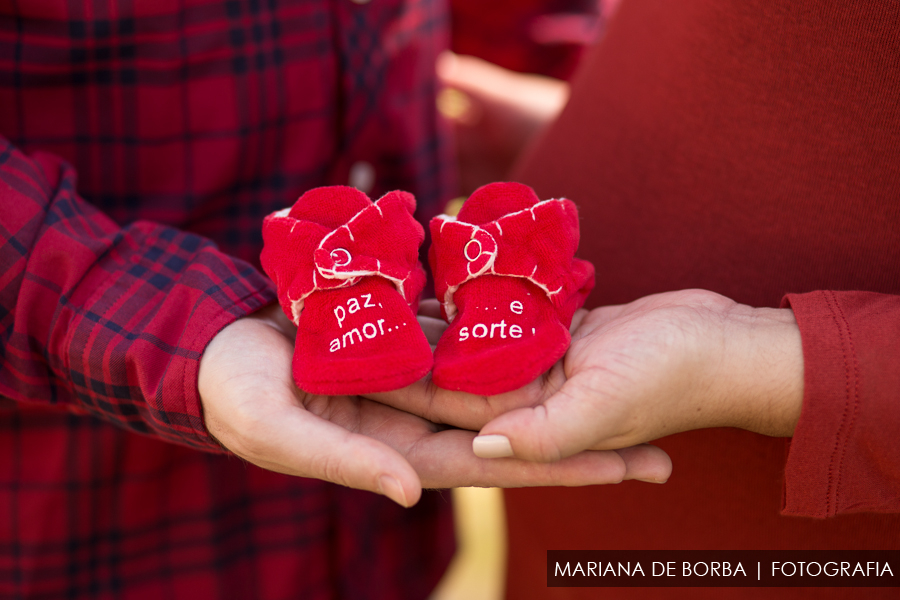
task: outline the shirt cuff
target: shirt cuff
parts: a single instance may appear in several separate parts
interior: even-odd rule
[[[173,410],[166,410],[167,414],[185,415],[187,417],[180,430],[186,443],[191,446],[200,447],[206,450],[222,452],[226,450],[209,434],[205,425],[198,383],[200,361],[207,346],[220,331],[238,319],[248,315],[277,300],[274,288],[268,285],[244,297],[239,298],[231,310],[224,310],[216,303],[209,303],[207,318],[198,321],[206,324],[200,326],[196,332],[186,331],[185,336],[191,336],[190,351],[179,358],[178,366],[182,376],[175,376],[172,380],[181,380],[183,387],[183,395],[173,395],[173,398],[184,400],[182,406],[170,405]],[[189,355],[197,358],[186,359]]]
[[[788,294],[782,301],[782,307],[792,308],[801,331],[804,360],[804,397],[801,415],[790,445],[786,464],[782,514],[824,518],[847,512],[886,512],[900,510],[900,490],[897,461],[900,457],[900,438],[897,434],[900,409],[896,400],[900,384],[896,359],[899,353],[896,334],[900,321],[900,301],[899,297],[865,292],[818,291],[804,294]]]

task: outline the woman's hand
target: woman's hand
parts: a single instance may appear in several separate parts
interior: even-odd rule
[[[641,444],[677,432],[710,427],[737,427],[771,436],[791,436],[800,414],[803,392],[803,363],[800,333],[790,309],[755,309],[703,290],[688,290],[645,297],[629,304],[579,312],[573,323],[573,341],[563,360],[541,378],[522,389],[489,398],[444,390],[425,383],[377,398],[431,420],[481,431],[474,443],[475,453],[484,456],[512,456],[530,461],[553,462],[586,450],[608,450]]]

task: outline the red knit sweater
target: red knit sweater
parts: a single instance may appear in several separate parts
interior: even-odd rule
[[[693,287],[706,288],[754,306],[791,305],[801,326],[805,364],[805,399],[801,418],[792,442],[729,429],[696,430],[659,441],[674,459],[674,474],[665,486],[630,483],[604,488],[515,490],[507,494],[510,525],[510,598],[595,598],[597,590],[545,588],[546,549],[900,549],[900,263],[900,4],[878,1],[836,3],[808,0],[773,5],[759,0],[632,0],[625,3],[575,80],[571,102],[560,119],[517,170],[517,178],[534,186],[541,197],[566,196],[578,202],[585,230],[579,255],[595,262],[598,283],[589,305],[627,302],[650,293]],[[729,590],[730,597],[853,597],[853,590]],[[722,589],[616,590],[614,597],[718,597]]]

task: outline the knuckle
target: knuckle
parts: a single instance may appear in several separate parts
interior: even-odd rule
[[[537,460],[550,463],[558,461],[564,457],[559,447],[554,440],[541,439],[537,451]]]
[[[349,487],[360,487],[353,484],[347,472],[346,463],[341,456],[332,454],[326,454],[321,456],[321,474],[322,478],[333,483]]]
[[[611,451],[611,455],[617,459],[613,468],[610,469],[611,483],[620,483],[625,480],[627,473],[627,466],[623,457],[617,453]]]
[[[542,462],[556,462],[563,458],[564,454],[554,434],[554,429],[547,406],[539,405],[534,408],[533,430],[528,437],[536,441],[532,451],[534,455],[532,459]]]

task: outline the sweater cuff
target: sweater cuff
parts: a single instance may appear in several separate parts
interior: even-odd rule
[[[898,354],[891,330],[897,328],[897,297],[863,292],[818,291],[804,294],[788,294],[782,301],[782,307],[792,308],[801,331],[804,360],[804,397],[801,415],[790,445],[786,465],[782,512],[786,515],[826,518],[844,512],[897,510],[900,499],[895,461],[900,455],[900,444],[895,427],[900,411],[896,406],[896,375],[891,374],[892,354]]]

